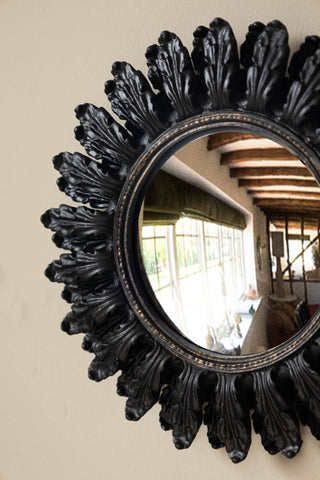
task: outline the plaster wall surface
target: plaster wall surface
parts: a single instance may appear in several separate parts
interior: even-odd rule
[[[206,146],[207,144],[207,138],[203,137],[195,141],[191,142],[176,152],[176,156],[185,164],[211,183],[215,190],[214,194],[218,197],[230,204],[244,213],[246,220],[246,227],[243,233],[243,239],[244,249],[243,254],[246,286],[250,285],[257,290],[260,296],[267,295],[270,293],[270,269],[268,261],[267,249],[263,249],[261,257],[261,270],[259,269],[255,249],[255,245],[256,239],[260,236],[264,245],[267,245],[266,222],[266,218],[261,209],[253,205],[252,197],[247,193],[246,189],[238,187],[238,179],[230,177],[230,171],[229,166],[220,166],[220,154],[218,150],[208,151]]]
[[[162,431],[158,424],[159,407],[154,407],[139,423],[130,423],[124,419],[125,400],[115,394],[116,377],[98,384],[88,381],[87,368],[92,356],[80,350],[81,336],[69,337],[60,331],[59,323],[70,308],[59,298],[61,286],[49,283],[43,274],[46,265],[60,253],[50,241],[50,234],[40,224],[39,217],[47,208],[70,202],[56,187],[57,172],[52,168],[50,158],[61,151],[82,150],[73,138],[73,129],[76,125],[73,108],[84,101],[106,106],[107,101],[102,89],[105,81],[110,78],[111,63],[116,60],[126,60],[146,73],[144,54],[147,46],[155,43],[160,32],[165,29],[176,32],[188,48],[192,46],[192,31],[199,25],[208,23],[216,16],[225,17],[231,24],[240,44],[243,40],[249,24],[257,20],[268,22],[275,18],[282,20],[289,28],[291,48],[296,48],[308,34],[319,34],[320,0],[237,0],[163,0],[159,2],[144,0],[90,0],[0,0],[1,100],[0,130],[1,134],[0,194],[1,200],[0,311],[2,330],[0,338],[1,399],[0,418],[0,480],[100,480],[104,479],[115,480],[182,480],[218,478],[225,480],[266,480],[310,480],[319,478],[320,462],[320,444],[302,427],[303,443],[301,454],[290,461],[280,455],[271,457],[264,451],[257,436],[253,435],[253,442],[247,460],[239,465],[233,465],[223,450],[213,451],[207,442],[205,428],[201,429],[191,448],[185,451],[176,451],[171,442],[170,433]]]

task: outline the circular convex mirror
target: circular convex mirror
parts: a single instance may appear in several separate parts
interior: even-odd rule
[[[299,332],[309,321],[316,309],[320,295],[320,253],[319,234],[320,188],[312,173],[293,153],[272,140],[245,132],[221,132],[196,139],[177,151],[163,165],[153,178],[145,194],[139,217],[139,237],[147,287],[161,313],[173,322],[183,335],[194,343],[214,352],[229,355],[244,355],[262,352],[281,344]]]

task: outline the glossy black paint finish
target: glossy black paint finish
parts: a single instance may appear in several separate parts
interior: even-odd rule
[[[308,425],[316,438],[320,438],[320,336],[317,316],[297,335],[282,345],[262,354],[231,358],[206,351],[181,336],[167,317],[161,314],[146,285],[137,240],[137,213],[147,184],[166,158],[184,142],[213,131],[242,130],[272,138],[291,150],[307,165],[319,181],[320,115],[320,37],[309,37],[293,56],[286,75],[289,52],[287,29],[278,20],[265,25],[259,22],[252,24],[238,56],[237,43],[229,23],[216,18],[208,27],[198,27],[194,34],[194,47],[191,56],[175,33],[162,32],[158,45],[149,46],[146,55],[151,86],[143,74],[125,62],[116,62],[112,69],[113,79],[106,83],[105,90],[114,113],[126,122],[123,128],[105,109],[86,104],[77,107],[76,115],[80,123],[74,133],[90,157],[77,153],[62,153],[54,158],[54,165],[62,175],[58,182],[59,188],[76,201],[91,205],[75,208],[64,205],[47,211],[42,218],[44,225],[54,231],[53,239],[57,246],[71,251],[49,265],[45,273],[50,280],[64,283],[63,298],[74,305],[62,323],[62,329],[70,334],[85,333],[83,348],[96,355],[89,368],[89,378],[99,381],[122,370],[118,383],[118,394],[127,396],[126,415],[129,420],[139,420],[158,400],[161,405],[160,421],[162,428],[172,430],[176,448],[187,448],[192,442],[202,422],[208,426],[208,439],[214,448],[224,447],[233,462],[239,462],[246,457],[251,441],[251,417],[256,432],[260,434],[264,448],[271,454],[281,452],[290,459],[299,451],[301,444],[299,421]]]

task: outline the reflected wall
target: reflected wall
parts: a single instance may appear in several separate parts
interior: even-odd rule
[[[319,244],[319,220],[311,217],[320,197],[320,190],[311,174],[298,159],[275,142],[255,135],[229,132],[202,138],[189,143],[173,155],[156,175],[147,191],[141,213],[140,241],[145,270],[153,293],[167,316],[187,338],[206,349],[229,355],[249,354],[267,350],[283,342],[299,331],[309,319],[311,315],[298,318],[297,310],[300,303],[308,304],[308,287],[304,283],[304,291],[296,294],[293,282],[317,280],[320,265]],[[281,242],[281,253],[275,250],[272,241],[276,236]],[[293,214],[298,209],[302,214]],[[317,285],[314,289],[318,295]]]

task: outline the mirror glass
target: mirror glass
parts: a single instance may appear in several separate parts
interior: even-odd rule
[[[320,215],[320,189],[312,174],[293,153],[267,138],[242,132],[224,132],[203,137],[187,144],[166,161],[149,186],[142,204],[139,221],[140,244],[145,271],[157,301],[170,319],[187,338],[206,349],[229,355],[242,355],[262,352],[282,343],[298,332],[308,322],[320,304],[320,250],[319,237]]]

